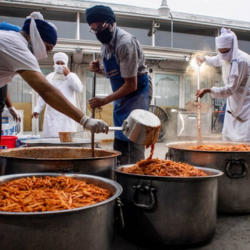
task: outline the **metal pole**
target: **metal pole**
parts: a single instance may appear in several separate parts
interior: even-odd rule
[[[92,91],[92,98],[96,97],[95,96],[96,90],[96,74],[94,71],[93,76]],[[94,133],[91,133],[91,149],[92,157],[94,157],[94,153],[95,143]],[[92,118],[95,118],[95,110],[93,107],[92,112]],[[93,57],[93,61],[97,60],[96,59],[96,55],[94,52]]]
[[[76,40],[80,40],[80,12],[77,12],[77,18],[76,22],[77,20],[76,25]]]
[[[155,47],[155,31],[154,33],[155,27],[154,28],[155,25],[155,21],[152,21],[152,46]]]
[[[173,48],[173,17],[171,13],[172,12],[169,12],[171,19],[171,48]]]

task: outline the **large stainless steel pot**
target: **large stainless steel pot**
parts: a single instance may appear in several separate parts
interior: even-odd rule
[[[90,174],[111,178],[112,173],[111,169],[113,166],[117,166],[117,156],[121,154],[119,151],[95,149],[95,157],[91,157],[91,148],[67,147],[37,147],[35,148],[19,148],[3,150],[0,151],[0,175],[24,173],[53,172],[62,173],[62,172]]]
[[[162,177],[139,175],[125,173],[120,171],[121,167],[113,168],[115,172],[116,180],[123,188],[123,192],[121,198],[123,205],[123,212],[125,223],[125,228],[120,232],[123,236],[137,244],[155,249],[168,245],[186,245],[200,243],[209,240],[215,232],[216,222],[217,216],[216,212],[217,204],[217,177],[221,176],[223,173],[217,170],[201,168],[209,175],[204,177]],[[127,168],[129,165],[123,167]]]
[[[69,210],[46,212],[29,213],[25,212],[20,213],[14,212],[0,212],[0,249],[5,250],[46,250],[81,250],[85,249],[98,250],[111,250],[114,237],[114,228],[116,200],[123,190],[118,183],[108,179],[94,176],[84,175],[71,175],[67,174],[66,176],[70,176],[107,189],[111,192],[112,197],[105,201],[85,207]],[[21,178],[31,176],[41,177],[46,176],[57,176],[56,174],[46,173],[38,174],[28,174],[1,176],[0,183],[2,183]]]
[[[250,212],[250,175],[248,171],[248,167],[250,164],[250,152],[229,152],[207,151],[188,150],[187,148],[191,146],[197,146],[196,142],[177,142],[167,144],[169,150],[166,157],[174,161],[179,161],[202,167],[217,169],[226,173],[223,177],[219,179],[218,196],[218,211],[226,213],[246,213]],[[235,145],[241,143],[227,142],[203,142],[203,144],[222,145]]]
[[[42,139],[38,139],[24,140],[20,141],[22,146],[32,147],[51,146],[55,146],[78,147],[91,147],[91,140],[89,139],[78,138],[77,142],[60,142],[60,139],[58,138],[44,138]],[[98,147],[98,140],[95,140],[95,147]]]

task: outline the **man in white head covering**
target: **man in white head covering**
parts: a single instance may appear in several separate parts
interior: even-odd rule
[[[82,92],[83,86],[80,80],[76,74],[71,72],[68,67],[68,57],[66,53],[58,52],[60,53],[55,53],[53,58],[54,62],[54,72],[50,73],[46,78],[49,82],[65,96],[69,102],[76,106],[76,93]],[[54,109],[49,105],[47,104],[45,109],[43,129],[43,137],[59,137],[58,132],[77,132],[77,124],[75,121]],[[32,115],[32,117],[38,118],[39,114],[43,109],[46,103],[41,96],[39,96],[37,104]]]
[[[224,82],[224,87],[215,87],[198,90],[197,89],[196,96],[201,98],[207,93],[211,93],[213,98],[219,98],[217,97],[227,98],[227,110],[225,113],[225,119],[222,133],[224,141],[250,141],[250,80],[249,76],[250,72],[250,56],[244,52],[238,49],[238,43],[236,35],[229,29],[222,28],[220,36],[216,38],[216,44],[219,54],[213,57],[197,55],[196,60],[199,65],[204,62],[208,65],[216,67],[222,67],[222,74]]]
[[[84,129],[89,129],[92,133],[108,132],[108,126],[103,120],[93,119],[87,116],[64,97],[62,93],[46,80],[41,71],[37,60],[47,57],[48,53],[51,52],[57,41],[57,34],[56,27],[52,24],[44,20],[42,14],[38,12],[33,12],[25,21],[22,29],[16,26],[5,23],[3,29],[0,29],[0,89],[13,80],[12,77],[18,74],[41,96],[46,103],[58,111],[64,114],[82,125]],[[4,104],[5,103],[6,91],[0,90],[0,92],[4,92],[0,101]],[[69,78],[71,76],[65,76],[65,78]],[[64,72],[68,72],[66,68]]]

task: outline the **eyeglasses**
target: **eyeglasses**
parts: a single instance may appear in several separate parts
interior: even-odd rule
[[[89,32],[93,33],[91,34],[96,34],[100,32],[101,32],[106,29],[105,26],[107,22],[107,21],[103,24],[98,26],[97,29],[90,28]]]

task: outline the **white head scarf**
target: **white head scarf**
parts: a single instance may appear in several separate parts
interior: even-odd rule
[[[60,74],[63,74],[63,70],[65,66],[66,68],[68,63],[68,58],[67,54],[60,52],[56,53],[55,53],[53,57],[54,63],[54,67],[56,72]],[[57,62],[60,61],[64,62],[65,65],[58,65]]]
[[[44,20],[43,15],[39,12],[34,12],[27,18],[31,18],[30,29],[30,36],[32,48],[32,50],[34,54],[38,61],[39,60],[47,57],[47,53],[46,48],[44,44],[43,40],[42,40],[38,30],[37,29],[36,24],[34,19],[37,19]]]
[[[218,37],[216,37],[216,43],[217,49],[224,49],[228,48],[232,49],[227,53],[223,53],[225,54],[219,52],[219,54],[222,59],[231,63],[231,67],[229,76],[238,76],[238,43],[237,38],[234,32],[233,32],[229,29],[222,28],[221,31],[221,35]]]
[[[57,63],[55,62],[62,61],[66,64],[64,65],[67,66],[68,64],[68,55],[62,52],[57,52],[59,53],[55,53],[53,57],[54,63],[55,64]]]

